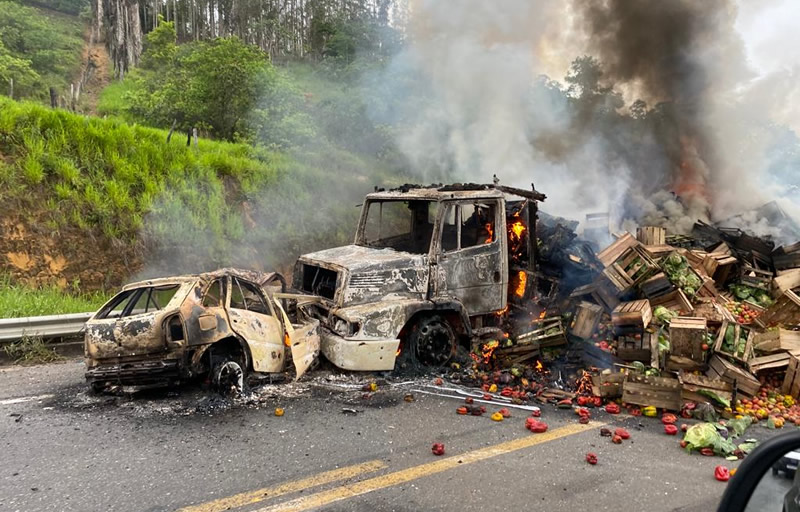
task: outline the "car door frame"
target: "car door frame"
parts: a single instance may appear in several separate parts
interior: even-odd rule
[[[226,307],[232,330],[246,342],[250,353],[252,368],[256,372],[271,373],[284,371],[286,357],[285,330],[282,319],[279,318],[272,303],[259,285],[239,276],[232,275],[228,276],[229,284],[229,290]],[[238,280],[251,286],[270,312],[269,315],[249,310],[232,307],[233,288],[236,284],[233,280]]]

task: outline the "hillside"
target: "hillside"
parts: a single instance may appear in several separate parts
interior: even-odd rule
[[[359,199],[373,185],[373,178],[383,180],[370,162],[328,146],[307,147],[302,153],[279,152],[248,145],[200,139],[198,146],[187,146],[185,137],[175,136],[167,143],[167,131],[127,124],[119,120],[93,118],[2,98],[0,104],[0,196],[5,212],[0,222],[0,271],[29,284],[77,285],[84,290],[111,288],[140,273],[185,272],[229,264],[266,268],[286,268],[299,253],[333,243],[344,243],[352,237]]]

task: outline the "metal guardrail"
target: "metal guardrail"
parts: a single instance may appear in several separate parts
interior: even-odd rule
[[[93,316],[94,312],[72,314],[0,319],[0,343],[8,342],[20,339],[24,336],[40,336],[44,338],[77,336],[83,331],[85,323]]]

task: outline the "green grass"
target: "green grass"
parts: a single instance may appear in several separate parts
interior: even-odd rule
[[[63,356],[57,353],[53,347],[49,345],[38,336],[24,336],[22,339],[3,346],[3,350],[9,358],[13,360],[15,364],[27,365],[48,363],[63,360]]]
[[[3,275],[0,279],[0,318],[16,318],[20,317],[89,312],[96,310],[111,297],[99,292],[81,294],[63,290],[56,287],[38,288],[33,288],[13,283],[9,277]]]
[[[168,258],[192,262],[179,268],[190,273],[204,267],[235,265],[272,269],[288,267],[300,253],[351,242],[355,228],[359,203],[374,185],[390,185],[408,180],[384,167],[376,160],[320,142],[308,146],[298,153],[279,152],[251,145],[200,139],[198,147],[186,147],[184,134],[176,133],[170,144],[166,143],[167,131],[126,123],[117,118],[102,119],[82,116],[33,104],[0,98],[0,156],[0,201],[19,212],[47,210],[47,222],[55,228],[77,228],[87,233],[87,243],[95,243],[98,236],[117,246]]]
[[[116,116],[125,119],[126,108],[128,105],[124,98],[125,93],[131,91],[134,85],[132,80],[122,80],[124,81],[115,80],[105,87],[100,94],[97,106],[97,112],[99,115]]]

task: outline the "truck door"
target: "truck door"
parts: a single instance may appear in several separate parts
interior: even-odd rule
[[[496,199],[487,199],[445,203],[445,210],[440,222],[438,248],[434,248],[435,254],[435,293],[437,297],[450,296],[459,299],[466,308],[470,316],[500,310],[505,306],[508,277],[502,242],[505,236],[505,228],[500,201]]]

